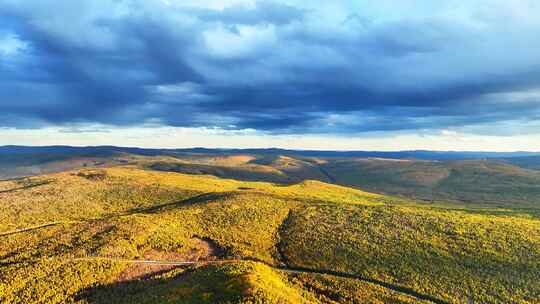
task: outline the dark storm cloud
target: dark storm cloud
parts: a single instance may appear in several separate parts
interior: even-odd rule
[[[0,0],[0,126],[28,128],[52,124],[83,122],[119,125],[135,125],[148,122],[187,127],[218,127],[226,129],[252,129],[277,133],[347,133],[464,127],[508,121],[536,121],[540,115],[540,42],[536,38],[540,31],[540,22],[534,17],[540,10],[521,1],[509,5],[474,2],[459,18],[449,13],[406,15],[386,19],[366,9],[355,11],[344,2],[342,11],[307,5],[264,1],[231,5],[221,9],[189,5],[181,2],[119,1],[43,1],[33,3],[10,0]]]

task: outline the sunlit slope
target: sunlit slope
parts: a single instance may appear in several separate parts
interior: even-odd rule
[[[199,194],[218,192],[259,192],[278,195],[288,198],[323,200],[335,202],[366,201],[376,201],[379,196],[358,190],[330,185],[309,187],[310,181],[298,185],[284,186],[253,182],[242,182],[217,178],[212,176],[198,176],[159,172],[129,168],[113,168],[67,172],[30,178],[22,180],[0,182],[0,219],[0,227],[1,231],[54,221],[66,221],[121,214],[143,208],[181,201]]]
[[[81,257],[104,257],[130,259],[165,258],[171,254],[177,259],[191,257],[194,250],[198,250],[194,238],[209,239],[222,251],[219,255],[260,260],[272,264],[280,264],[277,244],[280,239],[279,230],[291,208],[299,206],[306,195],[310,201],[344,204],[349,202],[377,204],[378,196],[351,189],[311,182],[285,187],[261,183],[241,183],[209,177],[197,177],[118,168],[105,170],[67,173],[35,178],[31,187],[23,188],[16,182],[5,182],[4,188],[18,189],[1,195],[13,205],[18,197],[25,199],[18,202],[18,215],[13,215],[11,226],[24,226],[15,219],[47,221],[61,219],[63,213],[67,219],[54,226],[4,236],[0,251],[2,259],[0,294],[6,303],[39,302],[63,303],[73,301],[94,302],[121,301],[126,296],[124,286],[136,288],[139,292],[130,292],[138,301],[159,303],[165,298],[173,301],[179,299],[178,288],[174,283],[181,272],[159,275],[141,283],[118,282],[118,278],[131,266],[127,264],[101,260],[75,260]],[[313,300],[312,292],[297,284],[298,294],[305,294],[303,300],[283,288],[289,284],[281,279],[283,275],[271,277],[265,267],[255,263],[250,267],[256,270],[231,278],[231,284],[213,284],[219,279],[212,276],[227,270],[219,267],[199,269],[180,289],[190,299],[199,299],[205,304],[226,298],[215,298],[221,294],[230,294],[229,301],[241,303],[255,297],[261,302],[273,303],[287,295],[287,302],[294,303]],[[371,297],[402,298],[410,303],[410,297],[367,284],[363,289],[365,293],[372,289]],[[152,202],[141,195],[150,186],[158,201]],[[94,196],[97,192],[109,193],[97,200]],[[86,200],[93,208],[84,208]],[[159,294],[149,294],[148,289]],[[47,180],[48,184],[36,184]]]
[[[326,182],[331,182],[332,178],[326,175],[319,165],[320,165],[320,161],[315,158],[298,158],[280,155],[276,155],[272,156],[262,156],[250,162],[270,167],[284,173],[291,181],[314,180],[318,180]]]
[[[534,302],[540,300],[540,222],[537,216],[507,212],[473,212],[404,207],[374,206],[330,206],[313,206],[293,211],[284,232],[285,238],[282,247],[283,255],[289,264],[294,266],[355,273],[412,288],[426,294],[434,295],[446,301],[462,303],[472,299],[476,303],[507,303]]]
[[[141,162],[141,165],[146,166],[154,170],[174,172],[189,174],[213,175],[219,177],[247,181],[262,181],[289,184],[299,182],[305,180],[318,180],[327,182],[332,180],[320,169],[319,164],[312,160],[297,159],[292,157],[282,156],[251,156],[243,155],[215,157],[203,156],[179,156],[175,159],[167,158],[169,159],[150,158]]]
[[[308,181],[288,186],[220,179],[215,177],[149,171],[132,168],[112,168],[71,172],[0,183],[1,232],[12,232],[0,236],[0,303],[120,303],[127,301],[149,303],[430,303],[423,298],[439,300],[443,303],[460,303],[470,298],[478,302],[509,303],[538,303],[539,295],[540,227],[539,214],[532,211],[494,209],[478,211],[455,211],[437,208],[315,181]],[[142,266],[124,260],[227,261],[198,267]],[[53,222],[53,225],[18,232],[14,230]]]
[[[212,175],[218,177],[247,181],[261,181],[281,183],[288,183],[292,180],[284,173],[271,167],[252,164],[245,164],[230,166],[211,164],[188,163],[178,162],[155,162],[148,166],[151,169],[156,170],[198,175]]]

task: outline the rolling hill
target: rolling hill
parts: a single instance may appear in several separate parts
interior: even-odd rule
[[[367,158],[296,158],[278,155],[279,156],[252,156],[254,159],[240,163],[201,163],[191,159],[187,160],[181,156],[163,161],[148,160],[139,163],[154,170],[209,175],[246,181],[263,181],[286,184],[296,183],[306,180],[316,180],[370,191],[383,194],[398,195],[403,197],[431,201],[455,201],[481,203],[503,206],[539,207],[540,201],[540,171],[522,168],[505,162],[493,160],[460,160],[444,161]]]
[[[104,147],[77,148],[73,147],[0,147],[0,179],[18,178],[82,168],[123,166],[129,164],[148,169],[198,175],[210,175],[244,181],[261,181],[287,185],[309,180],[314,180],[367,190],[373,192],[429,201],[455,201],[481,203],[493,205],[519,207],[537,207],[540,200],[540,172],[537,168],[538,157],[533,153],[519,152],[515,153],[445,152],[416,151],[404,152],[343,152],[321,151],[296,151],[273,149],[222,150],[202,149],[151,149]],[[367,155],[392,156],[397,158],[371,157]]]
[[[363,189],[374,192],[430,201],[455,201],[481,203],[504,206],[536,207],[540,201],[540,170],[535,170],[538,157],[531,153],[471,153],[417,151],[405,152],[342,152],[320,151],[294,151],[274,149],[221,150],[201,149],[150,149],[103,147],[78,148],[74,147],[0,147],[0,179],[16,178],[83,168],[123,166],[129,164],[154,170],[200,175],[211,175],[243,181],[262,181],[287,185],[308,180],[314,180]],[[368,157],[357,157],[354,155],[386,155],[398,158]],[[481,156],[493,157],[482,160]],[[457,157],[469,157],[472,159],[461,159]],[[406,158],[414,155],[420,158]],[[440,159],[433,159],[438,155]]]
[[[537,209],[487,207],[473,203],[426,203],[373,193],[312,180],[286,184],[233,180],[204,175],[193,175],[144,169],[139,165],[86,169],[0,182],[0,303],[357,303],[540,303],[540,213]],[[294,168],[299,162],[281,158],[282,166]],[[253,159],[243,158],[241,162],[250,163]]]
[[[540,171],[526,169],[502,162],[482,160],[438,161],[432,161],[372,159],[357,159],[353,160],[340,160],[328,163],[323,166],[328,173],[335,178],[334,182],[338,184],[362,188],[370,191],[398,195],[427,200],[459,201],[511,206],[529,206],[538,207],[540,203]]]

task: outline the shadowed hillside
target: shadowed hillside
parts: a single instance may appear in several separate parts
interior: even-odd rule
[[[335,178],[336,183],[365,189],[376,192],[402,195],[408,197],[430,200],[456,200],[470,202],[522,206],[539,206],[540,200],[540,172],[494,161],[475,160],[461,161],[413,161],[374,159],[361,159],[359,160],[341,160],[329,162],[323,166],[328,173]]]

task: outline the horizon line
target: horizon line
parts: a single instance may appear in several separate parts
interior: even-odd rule
[[[540,151],[526,150],[501,151],[491,150],[432,150],[424,149],[402,150],[354,150],[310,149],[294,149],[275,147],[259,148],[241,147],[243,148],[225,147],[206,147],[200,146],[168,148],[164,147],[152,147],[130,146],[100,145],[67,145],[59,144],[57,145],[0,145],[0,148],[13,147],[36,148],[49,148],[56,147],[79,148],[111,148],[130,149],[163,150],[194,150],[198,149],[213,150],[277,150],[307,152],[336,152],[340,153],[363,152],[395,153],[416,152],[448,153],[489,153],[508,154],[523,153],[540,154]]]

